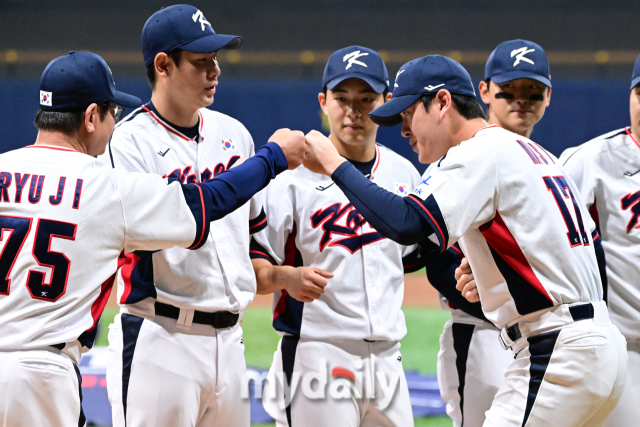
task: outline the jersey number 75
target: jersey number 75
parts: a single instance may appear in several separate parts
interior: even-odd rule
[[[77,225],[63,222],[38,218],[32,252],[33,257],[40,266],[51,268],[51,278],[50,283],[45,283],[45,273],[33,270],[29,270],[27,278],[27,288],[32,298],[42,300],[56,302],[66,291],[70,265],[70,261],[64,254],[51,251],[51,245],[53,238],[59,238],[71,240],[75,240]],[[9,276],[17,258],[31,230],[33,218],[5,216],[0,215],[0,244],[8,232],[9,234],[0,254],[0,295],[9,295],[12,280]]]

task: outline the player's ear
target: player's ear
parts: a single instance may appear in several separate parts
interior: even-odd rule
[[[163,52],[159,52],[156,56],[154,60],[154,64],[156,76],[168,77],[169,58],[167,54]]]
[[[84,118],[84,127],[87,133],[91,133],[95,132],[96,128],[96,123],[99,118],[99,114],[98,107],[96,103],[91,103],[93,104],[89,105],[85,111]]]
[[[552,92],[552,88],[548,88],[545,105],[545,107],[548,107],[550,105],[550,101]]]
[[[452,100],[451,95],[449,91],[445,89],[441,89],[436,95],[435,101],[439,107],[439,120],[443,120],[445,116],[452,106]]]
[[[390,91],[386,96],[384,102],[387,102],[391,100],[393,95],[392,94]]]
[[[321,91],[318,95],[318,100],[321,108],[324,114],[328,116],[328,114],[326,104],[326,97],[324,93],[322,92]]]
[[[489,86],[486,81],[480,81],[479,86],[479,93],[481,98],[484,103],[487,107],[490,103],[489,88]]]

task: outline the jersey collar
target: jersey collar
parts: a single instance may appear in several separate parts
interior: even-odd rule
[[[629,127],[627,127],[626,126],[625,131],[629,136],[635,143],[638,147],[639,149],[640,147],[640,143],[635,137],[632,132],[631,132]]]
[[[474,137],[480,132],[486,129],[492,128],[496,128],[499,127],[499,126],[495,124],[492,124],[481,128],[477,131],[476,132],[472,137],[472,138]]]
[[[150,109],[147,105],[143,105],[141,108],[148,112],[153,119],[170,132],[174,134],[180,138],[186,141],[194,141],[196,140],[185,135],[181,132],[173,127],[170,123],[160,118],[160,116]],[[203,117],[200,111],[198,109],[199,121],[199,133],[201,134],[203,126]]]
[[[55,150],[59,151],[74,152],[79,153],[79,151],[74,149],[66,148],[57,146],[43,145],[30,145],[22,148],[38,148]]]

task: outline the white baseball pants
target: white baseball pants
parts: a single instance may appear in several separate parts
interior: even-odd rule
[[[286,336],[281,339],[276,351],[263,396],[263,403],[268,413],[275,418],[279,427],[398,427],[413,426],[413,417],[407,383],[402,366],[399,343],[386,341],[367,342],[363,340],[315,340]]]
[[[217,330],[207,325],[192,324],[190,328],[176,327],[176,320],[158,316],[153,321],[132,315],[120,313],[116,318],[109,331],[109,360],[107,370],[107,387],[112,409],[114,427],[140,427],[144,426],[163,427],[250,427],[250,413],[249,400],[242,397],[242,390],[246,383],[246,368],[242,338],[242,330],[239,324],[231,328]]]

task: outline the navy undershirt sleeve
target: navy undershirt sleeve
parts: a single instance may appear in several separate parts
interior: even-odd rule
[[[270,142],[265,145],[253,156],[240,165],[226,171],[206,182],[195,184],[183,184],[182,188],[187,202],[196,220],[198,236],[204,237],[194,243],[194,247],[200,247],[206,240],[208,233],[208,222],[217,220],[236,210],[247,202],[281,172],[287,170],[288,162],[282,150],[278,144]]]
[[[435,255],[430,253],[425,255],[425,264],[427,277],[432,286],[446,298],[450,304],[451,308],[461,310],[467,314],[482,320],[487,320],[482,311],[481,302],[472,303],[462,296],[461,292],[456,289],[455,269],[460,265],[462,251],[458,255],[457,244],[455,244],[455,249],[452,247],[440,254]]]
[[[331,177],[364,218],[373,227],[384,236],[403,245],[418,244],[434,233],[433,229],[416,208],[406,201],[404,197],[396,195],[380,187],[364,176],[349,162],[345,162],[334,171]]]

